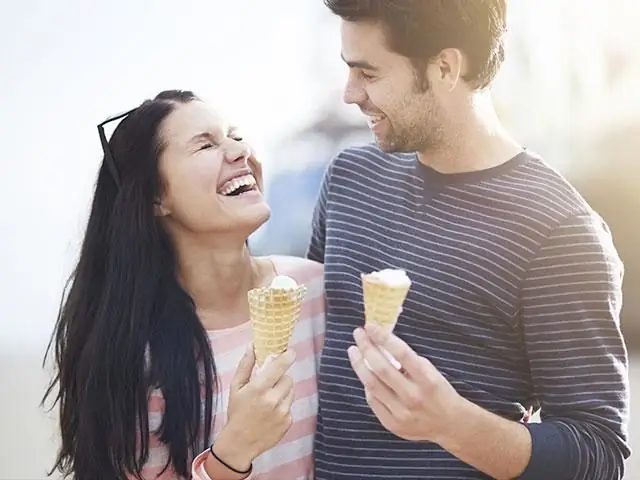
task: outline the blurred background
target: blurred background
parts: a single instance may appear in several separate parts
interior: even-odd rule
[[[132,107],[166,88],[191,89],[236,119],[264,162],[267,194],[273,210],[272,219],[250,241],[255,253],[304,254],[309,234],[311,214],[323,171],[333,155],[344,146],[370,141],[370,135],[357,108],[342,105],[341,88],[347,73],[339,58],[340,46],[336,20],[324,9],[321,0],[233,0],[142,1],[2,0],[0,18],[0,156],[1,168],[0,305],[0,479],[45,479],[56,448],[54,416],[38,406],[50,371],[40,365],[54,323],[62,289],[75,261],[102,152],[95,125],[106,117]],[[632,0],[511,0],[507,61],[496,82],[493,95],[502,119],[524,145],[541,154],[566,175],[610,224],[627,272],[622,324],[631,353],[632,391],[640,384],[640,254],[639,182],[640,122],[640,7]],[[640,458],[632,458],[626,478],[640,480]],[[640,420],[632,416],[632,442],[640,448]]]

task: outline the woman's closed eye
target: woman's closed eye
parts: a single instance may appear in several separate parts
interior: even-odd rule
[[[236,127],[231,127],[228,132],[227,137],[235,141],[239,142],[243,142],[244,138],[241,131]]]

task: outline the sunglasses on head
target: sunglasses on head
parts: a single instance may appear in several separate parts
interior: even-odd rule
[[[117,187],[120,188],[121,184],[120,176],[104,130],[104,126],[111,122],[125,118],[138,108],[134,108],[125,112],[109,117],[97,126],[100,139],[104,155],[104,161]]]

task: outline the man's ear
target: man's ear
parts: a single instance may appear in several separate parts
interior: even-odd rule
[[[464,56],[460,50],[452,48],[448,48],[441,51],[431,63],[432,69],[435,71],[429,83],[437,84],[445,90],[450,91],[454,89],[465,74],[467,68]]]

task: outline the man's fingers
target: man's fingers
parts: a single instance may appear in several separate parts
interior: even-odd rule
[[[371,342],[375,345],[383,348],[399,362],[402,367],[410,377],[417,379],[424,375],[425,362],[429,364],[431,363],[421,357],[407,344],[393,333],[381,328],[377,325],[368,323],[365,327],[365,331]]]
[[[374,397],[380,402],[386,406],[390,411],[402,413],[406,409],[402,404],[402,400],[397,393],[391,389],[375,375],[367,364],[368,363],[360,351],[357,346],[352,346],[348,350],[350,362],[357,376],[363,385],[367,395]]]
[[[370,393],[365,391],[365,397],[367,402],[378,419],[385,428],[389,429],[389,426],[393,424],[394,416],[391,410],[382,402]]]
[[[379,347],[372,343],[365,331],[357,328],[354,332],[354,337],[359,351],[366,361],[365,362],[378,378],[400,397],[404,398],[411,394],[411,381],[400,371],[396,367]]]

